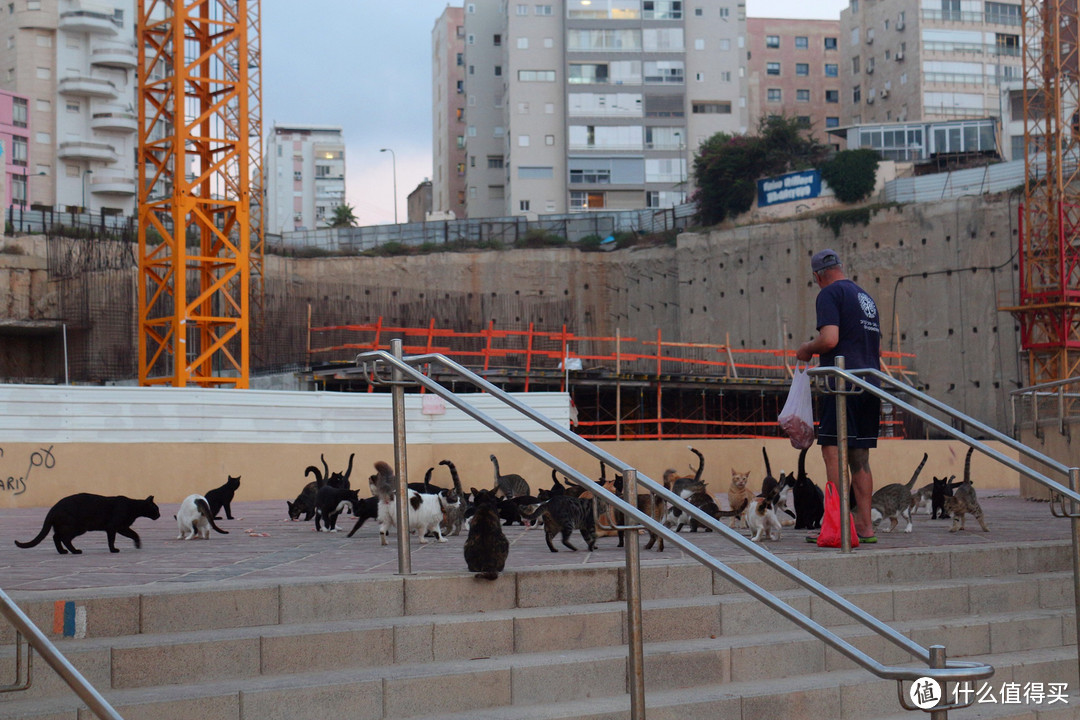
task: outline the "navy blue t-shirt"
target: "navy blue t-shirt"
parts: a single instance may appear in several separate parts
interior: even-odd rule
[[[821,366],[834,366],[836,356],[845,356],[845,369],[880,368],[880,326],[877,306],[869,294],[848,278],[833,282],[820,291],[816,301],[817,325],[818,330],[827,325],[836,325],[839,330],[839,339],[835,349],[821,355]]]

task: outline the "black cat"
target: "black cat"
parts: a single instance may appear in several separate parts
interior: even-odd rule
[[[89,531],[104,531],[107,535],[108,546],[111,553],[120,552],[115,546],[115,536],[119,534],[132,539],[136,548],[142,547],[139,535],[130,527],[137,518],[146,517],[156,521],[161,515],[152,495],[144,500],[137,500],[122,496],[103,496],[86,493],[80,493],[60,499],[47,513],[42,529],[34,539],[28,542],[14,541],[19,548],[31,548],[40,543],[52,529],[54,543],[59,554],[79,554],[83,552],[72,545],[72,539]]]
[[[824,493],[805,473],[805,457],[808,450],[804,449],[800,453],[798,464],[798,473],[794,481],[792,492],[792,498],[795,509],[796,519],[795,529],[813,529],[821,527],[821,520],[824,513]]]
[[[352,530],[348,533],[347,537],[352,537],[362,526],[368,519],[376,519],[378,515],[378,508],[379,502],[377,497],[361,498],[353,507],[357,520]]]
[[[235,491],[239,488],[241,476],[234,477],[230,475],[225,484],[207,492],[204,496],[210,509],[211,516],[215,519],[219,519],[218,514],[223,509],[225,510],[226,518],[230,520],[234,519],[231,513],[231,503],[235,495]]]
[[[326,525],[326,532],[337,532],[336,524],[338,516],[349,506],[354,515],[360,515],[358,491],[333,487],[325,484],[317,491],[315,506],[315,526],[317,531],[322,531],[320,521]]]
[[[317,483],[312,481],[305,486],[294,502],[287,502],[288,512],[290,520],[299,520],[301,515],[304,515],[303,521],[309,521],[315,516],[315,502],[318,490]]]
[[[464,555],[469,571],[476,573],[475,577],[479,579],[495,580],[504,569],[509,551],[509,543],[502,529],[496,503],[497,501],[493,491],[471,488],[474,507],[467,539],[464,545]]]
[[[940,479],[935,476],[933,479],[933,484],[931,498],[931,504],[932,510],[931,519],[935,519],[939,518],[946,519],[950,517],[945,508],[946,498],[953,496],[953,487],[960,485],[953,483],[955,476]]]

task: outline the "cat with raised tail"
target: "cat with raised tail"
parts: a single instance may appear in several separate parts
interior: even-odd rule
[[[196,537],[209,540],[210,534],[210,528],[221,534],[228,534],[228,531],[222,529],[215,525],[213,512],[206,497],[193,493],[182,501],[176,515],[179,531],[177,539],[191,540]]]
[[[890,526],[881,532],[892,532],[898,525],[900,518],[904,518],[907,522],[903,532],[912,532],[911,509],[913,505],[912,489],[928,458],[928,454],[924,453],[922,460],[914,472],[910,480],[904,485],[897,483],[886,485],[873,493],[871,505],[871,516],[875,529],[887,517],[890,521]]]
[[[464,493],[456,466],[449,459],[444,459],[438,464],[447,466],[451,475],[454,490],[460,502],[446,511],[443,523],[443,533],[453,536],[459,535],[464,522],[466,512],[469,506],[467,495]]]
[[[54,543],[58,554],[79,554],[83,552],[72,545],[72,539],[90,531],[105,531],[110,552],[115,553],[120,552],[115,546],[115,536],[119,534],[132,539],[136,548],[142,547],[140,537],[131,527],[136,519],[144,516],[154,521],[160,517],[160,512],[151,495],[143,501],[121,496],[103,496],[87,493],[81,493],[62,498],[47,513],[41,530],[35,538],[27,542],[15,541],[16,546],[26,549],[36,546],[52,531]]]
[[[464,555],[469,571],[476,573],[475,577],[479,579],[495,580],[504,569],[509,551],[509,543],[503,531],[497,508],[497,501],[493,491],[471,489],[475,511],[470,522],[468,536],[464,545]]]
[[[962,482],[954,486],[954,495],[945,499],[944,504],[944,509],[953,515],[953,523],[948,532],[956,532],[964,529],[965,514],[972,514],[978,522],[984,532],[990,532],[984,520],[983,513],[978,501],[972,481],[970,472],[971,458],[974,448],[970,447],[965,458],[964,477]]]

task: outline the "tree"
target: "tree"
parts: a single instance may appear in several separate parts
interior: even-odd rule
[[[354,208],[350,205],[346,204],[342,204],[334,207],[329,226],[334,228],[349,227],[353,227],[357,225],[358,221],[354,213]]]
[[[797,119],[780,116],[771,116],[760,122],[757,136],[718,133],[702,143],[694,160],[694,178],[697,189],[692,199],[698,204],[698,218],[702,225],[712,225],[747,211],[752,207],[756,196],[756,182],[760,178],[815,166],[827,154],[828,148],[805,134]]]
[[[846,150],[838,153],[828,162],[821,166],[821,174],[839,200],[845,203],[857,202],[869,196],[875,187],[876,173],[879,162],[879,154],[875,150],[863,148],[854,150]]]

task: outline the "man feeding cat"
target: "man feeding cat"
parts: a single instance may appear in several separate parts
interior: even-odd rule
[[[815,253],[810,261],[813,276],[820,290],[816,303],[817,337],[799,347],[795,355],[802,361],[810,361],[814,355],[819,355],[821,366],[833,366],[837,356],[844,356],[847,370],[880,367],[880,329],[878,312],[874,299],[846,276],[838,254],[829,248]],[[879,428],[880,400],[872,394],[865,392],[846,396],[848,459],[856,505],[854,521],[860,543],[876,543],[871,516],[873,480],[869,463],[869,449],[876,447]],[[823,402],[819,420],[818,439],[826,469],[827,479],[839,486],[839,455],[837,445],[837,423],[835,402]]]

